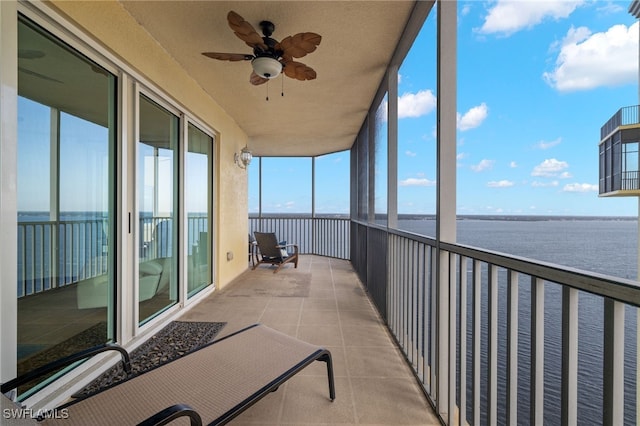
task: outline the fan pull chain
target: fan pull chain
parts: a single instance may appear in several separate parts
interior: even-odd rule
[[[266,89],[267,93],[266,97],[266,101],[269,101],[269,80],[267,80],[266,85]]]
[[[284,94],[284,75],[281,75],[282,86],[281,91],[281,95],[283,98]]]

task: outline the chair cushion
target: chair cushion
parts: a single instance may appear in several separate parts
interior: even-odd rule
[[[288,251],[287,253],[286,247],[284,247],[280,248],[281,257],[285,258],[289,256]],[[277,244],[281,246],[286,246],[287,242],[286,241],[282,241]]]

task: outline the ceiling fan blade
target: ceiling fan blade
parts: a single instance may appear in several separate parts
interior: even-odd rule
[[[302,57],[316,50],[322,39],[322,37],[316,33],[307,32],[303,33],[299,33],[293,36],[288,36],[279,43],[280,49],[284,52],[282,57],[297,58]]]
[[[285,62],[284,72],[288,77],[296,79],[302,81],[315,79],[317,76],[316,71],[306,65],[302,63],[293,61]]]
[[[269,80],[258,75],[254,72],[252,72],[249,80],[251,84],[256,85],[260,85],[265,83]]]
[[[253,48],[257,47],[263,50],[267,50],[268,48],[263,39],[255,30],[252,25],[241,16],[234,11],[230,11],[227,17],[229,26],[234,32],[237,37],[244,41],[248,45]]]
[[[219,60],[236,61],[250,60],[254,58],[253,55],[237,53],[230,53],[208,52],[203,52],[202,55],[215,59]]]

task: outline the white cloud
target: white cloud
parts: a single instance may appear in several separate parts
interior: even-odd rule
[[[517,168],[518,166],[516,162],[515,161],[511,161],[509,165],[510,168]]]
[[[599,188],[598,189],[598,185],[583,183],[582,184],[578,183],[573,183],[571,184],[567,184],[563,187],[563,191],[566,192],[577,192],[581,193],[590,192],[597,192]]]
[[[462,116],[459,112],[457,115],[457,128],[461,131],[469,130],[470,129],[475,128],[481,125],[483,121],[487,118],[488,114],[488,108],[484,102],[483,103],[470,109]]]
[[[467,158],[468,156],[468,154],[463,152],[459,153],[458,153],[456,157],[458,159],[456,160],[461,160]]]
[[[405,155],[409,156],[410,157],[416,157],[417,153],[407,150],[406,152],[405,150]]]
[[[605,32],[592,34],[590,30],[584,27],[570,29],[561,44],[561,48],[556,61],[554,70],[543,74],[544,80],[552,87],[561,92],[566,92],[580,90],[587,90],[603,86],[611,87],[632,83],[637,80],[638,66],[637,60],[629,60],[638,56],[638,34],[639,22],[628,27],[622,24],[612,26]]]
[[[560,137],[552,141],[546,141],[542,140],[535,144],[535,148],[539,149],[544,150],[548,149],[560,144],[562,142],[562,138]]]
[[[485,170],[488,170],[492,168],[495,162],[494,160],[483,159],[477,165],[473,165],[472,164],[471,169],[476,172],[481,172]]]
[[[534,187],[557,187],[559,184],[560,183],[556,180],[549,182],[545,182],[535,181],[531,183],[531,186]]]
[[[425,186],[423,187],[431,186],[435,186],[436,182],[434,181],[429,180],[425,178],[408,178],[399,182],[399,186]]]
[[[519,1],[509,0],[497,0],[489,10],[482,27],[476,31],[483,34],[498,33],[507,36],[523,29],[529,29],[542,22],[546,19],[552,19],[557,20],[566,18],[578,7],[584,3],[584,1],[537,1],[523,0]]]
[[[491,181],[487,183],[488,188],[489,187],[496,188],[503,188],[510,187],[514,186],[514,182],[506,180],[502,180],[498,181]]]
[[[558,177],[562,179],[566,179],[571,178],[574,176],[569,172],[562,172]]]
[[[540,165],[535,166],[531,174],[532,176],[547,177],[557,177],[562,172],[569,167],[568,163],[564,161],[560,161],[554,158],[549,159],[545,159]]]
[[[414,118],[426,115],[435,110],[436,106],[436,98],[431,90],[425,90],[414,93],[406,93],[398,97],[398,118],[400,119],[409,117]]]

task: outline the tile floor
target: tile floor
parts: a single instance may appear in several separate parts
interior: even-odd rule
[[[349,262],[318,256],[302,256],[298,268],[287,265],[274,275],[272,266],[262,265],[255,270],[248,270],[223,289],[216,292],[196,305],[180,319],[195,321],[223,321],[228,323],[219,335],[221,337],[247,325],[259,322],[306,341],[327,347],[333,355],[336,385],[336,401],[330,402],[327,396],[326,369],[324,362],[310,366],[289,381],[276,392],[267,396],[233,421],[234,425],[404,425],[436,425],[440,424],[400,353],[370,302]]]

